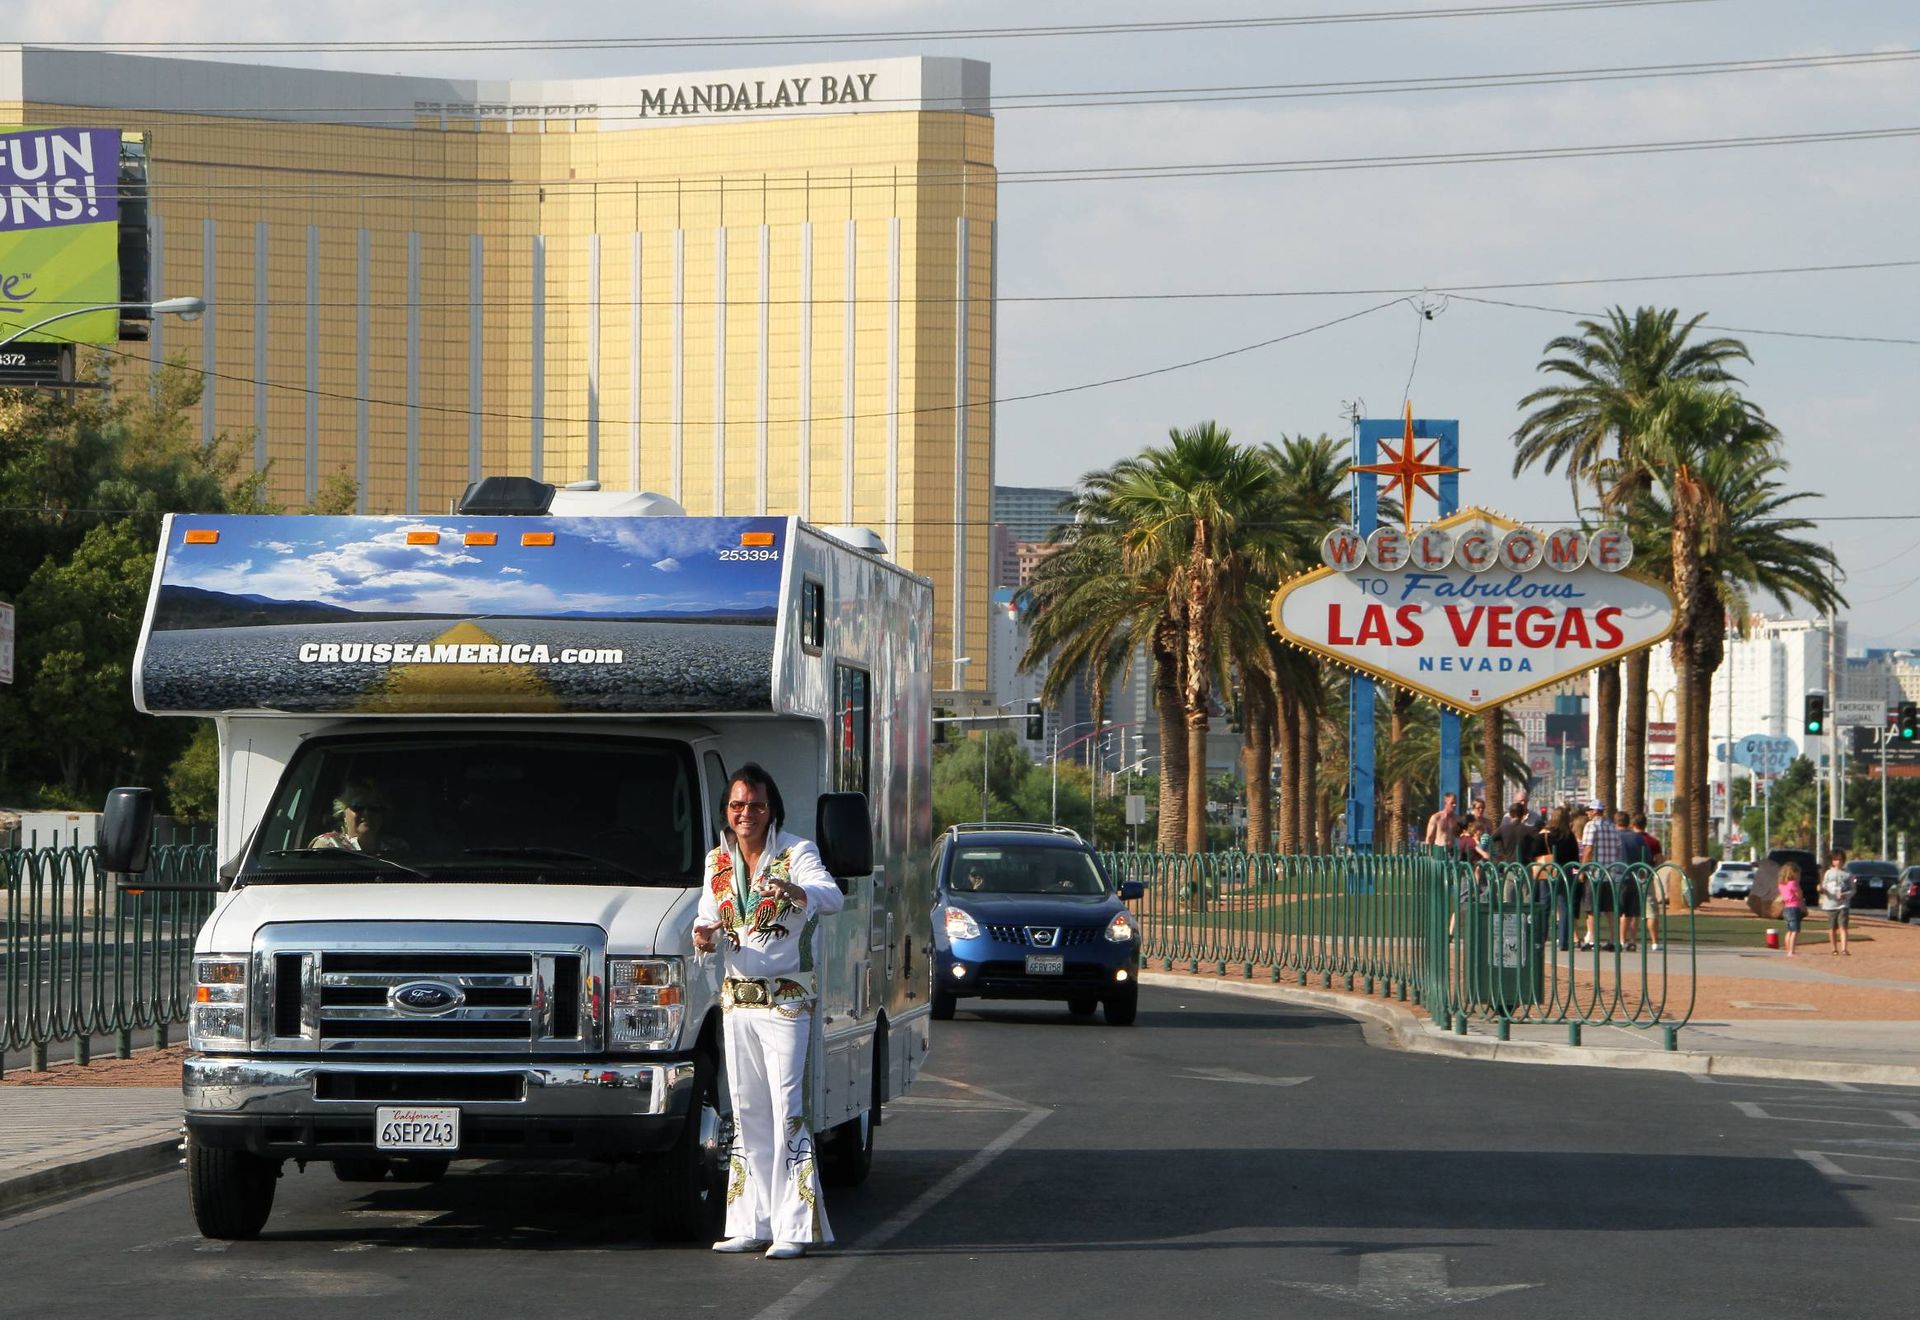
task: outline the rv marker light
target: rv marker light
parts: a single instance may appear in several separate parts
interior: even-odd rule
[[[215,544],[219,541],[219,531],[211,529],[195,529],[184,532],[184,543],[190,545]]]
[[[410,545],[438,545],[440,537],[437,531],[409,531],[406,535],[406,542]]]
[[[739,544],[743,547],[772,547],[775,543],[775,535],[770,532],[742,532],[739,537]]]
[[[526,532],[521,535],[520,542],[523,547],[549,547],[555,544],[555,535],[551,532]]]
[[[497,544],[497,533],[482,531],[470,531],[465,533],[463,540],[464,545],[469,547],[480,546],[491,547]]]

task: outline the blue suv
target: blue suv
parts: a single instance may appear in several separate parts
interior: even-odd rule
[[[933,920],[935,950],[932,1016],[950,1020],[961,997],[1064,1001],[1075,1016],[1089,1016],[1101,1006],[1110,1025],[1130,1025],[1136,1020],[1141,937],[1139,922],[1124,904],[1141,896],[1143,886],[1131,880],[1114,890],[1091,848],[1073,830],[1055,826],[993,823],[954,826],[942,838],[935,861],[936,905]]]

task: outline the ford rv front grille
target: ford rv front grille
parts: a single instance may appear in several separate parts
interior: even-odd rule
[[[383,1052],[580,1053],[597,1048],[598,1025],[583,1005],[587,970],[604,964],[603,939],[597,929],[547,926],[506,927],[498,924],[330,923],[310,926],[272,926],[262,930],[255,964],[264,980],[259,1002],[267,1049]]]

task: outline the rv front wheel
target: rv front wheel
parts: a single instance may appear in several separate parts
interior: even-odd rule
[[[703,1047],[695,1056],[695,1086],[685,1125],[672,1148],[644,1160],[643,1167],[652,1233],[658,1239],[666,1241],[696,1241],[716,1237],[723,1217],[727,1144],[721,1102],[718,1065],[709,1047]]]
[[[244,1150],[208,1148],[190,1140],[187,1153],[190,1202],[197,1227],[203,1236],[214,1239],[236,1240],[256,1238],[270,1214],[281,1163]]]

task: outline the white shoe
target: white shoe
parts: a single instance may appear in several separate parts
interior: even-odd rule
[[[740,1235],[730,1237],[714,1243],[711,1250],[720,1253],[745,1253],[759,1251],[769,1246],[769,1240]]]
[[[799,1242],[775,1242],[765,1253],[767,1259],[790,1259],[804,1257],[807,1253],[807,1244]]]

